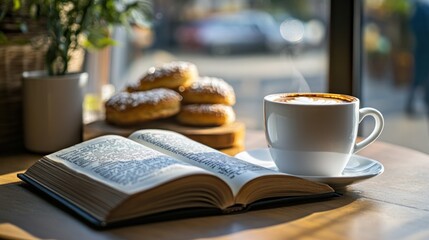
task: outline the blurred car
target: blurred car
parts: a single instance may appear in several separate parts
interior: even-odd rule
[[[185,49],[203,50],[215,54],[227,54],[237,52],[253,51],[270,49],[271,50],[277,50],[287,43],[282,37],[279,30],[279,26],[271,15],[267,13],[259,11],[243,11],[239,13],[219,15],[196,21],[183,25],[177,29],[175,36],[179,46]]]
[[[294,18],[288,15],[284,15],[277,22],[273,16],[266,12],[253,10],[248,10],[235,13],[218,15],[184,24],[178,28],[175,34],[176,41],[180,48],[207,51],[213,54],[227,54],[235,52],[244,52],[266,50],[273,52],[279,52],[285,49],[291,50],[298,47],[317,47],[325,40],[325,23],[315,19],[305,22]]]

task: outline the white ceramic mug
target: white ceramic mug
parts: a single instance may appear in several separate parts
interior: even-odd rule
[[[341,174],[352,154],[364,148],[377,139],[381,133],[384,125],[383,115],[374,108],[359,108],[359,99],[348,95],[324,93],[282,93],[269,95],[264,98],[264,121],[266,138],[271,156],[280,171],[291,174],[309,176],[337,176]],[[375,127],[371,134],[360,142],[356,142],[359,123],[367,116],[375,118]]]

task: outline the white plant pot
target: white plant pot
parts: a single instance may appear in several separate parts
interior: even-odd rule
[[[50,153],[81,142],[83,137],[83,91],[88,79],[88,73],[75,73],[59,76],[48,76],[46,72],[42,71],[23,72],[23,102],[24,144],[27,149],[35,152]]]

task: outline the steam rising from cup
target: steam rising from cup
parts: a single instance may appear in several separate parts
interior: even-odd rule
[[[301,73],[297,69],[293,58],[294,52],[294,48],[296,48],[299,43],[303,41],[305,32],[305,28],[304,23],[300,21],[295,19],[287,19],[281,23],[280,28],[280,33],[283,39],[287,41],[290,47],[286,49],[286,56],[288,57],[292,72],[292,80],[289,86],[290,92],[311,92],[310,88],[307,82]]]

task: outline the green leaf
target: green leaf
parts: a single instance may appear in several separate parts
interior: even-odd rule
[[[117,41],[114,40],[110,38],[104,38],[100,39],[95,40],[97,41],[92,42],[87,39],[83,41],[82,45],[86,48],[92,50],[97,50],[105,48],[105,47],[117,45]]]
[[[102,48],[117,44],[118,43],[111,38],[110,37],[110,33],[108,29],[109,28],[95,28],[88,31],[88,32],[85,40],[82,45],[86,48],[93,49],[102,49]]]
[[[21,1],[19,0],[14,0],[13,3],[13,10],[15,11],[21,8]]]

